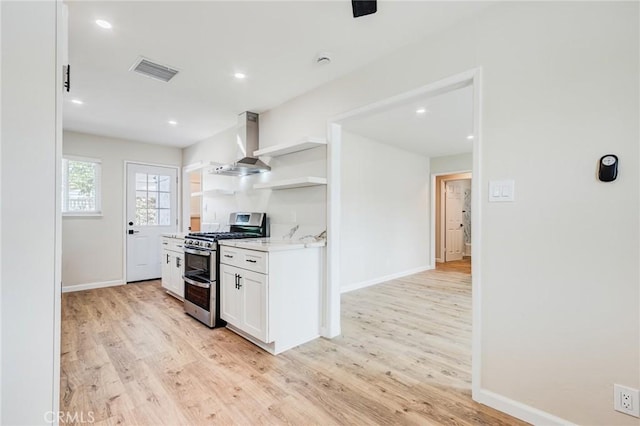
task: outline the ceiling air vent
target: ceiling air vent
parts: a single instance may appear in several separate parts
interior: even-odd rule
[[[139,57],[129,70],[134,71],[151,78],[165,82],[167,82],[173,78],[179,71],[170,67],[152,62],[145,58]]]

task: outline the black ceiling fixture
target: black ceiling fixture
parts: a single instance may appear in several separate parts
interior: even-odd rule
[[[352,7],[354,19],[355,18],[376,13],[377,9],[377,0],[352,0]]]

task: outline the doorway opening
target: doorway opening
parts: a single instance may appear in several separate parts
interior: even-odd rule
[[[471,232],[472,227],[471,216],[471,202],[472,172],[436,175],[433,186],[435,214],[432,220],[435,220],[435,256],[436,268],[442,263],[456,261],[463,261],[470,264],[472,247]]]
[[[341,334],[341,293],[391,280],[416,279],[436,267],[435,213],[435,198],[434,189],[436,175],[450,174],[458,170],[468,171],[472,169],[470,222],[475,225],[469,230],[470,238],[469,249],[474,272],[467,280],[471,282],[469,298],[471,310],[468,314],[472,329],[470,339],[470,376],[472,396],[480,389],[480,271],[478,262],[481,244],[480,198],[482,193],[479,183],[481,179],[480,158],[481,131],[480,68],[466,72],[355,110],[330,119],[328,125],[329,140],[328,149],[328,240],[327,271],[328,281],[326,297],[327,307],[324,334],[327,338]],[[370,164],[369,151],[361,149],[349,153],[347,145],[360,122],[381,123],[386,126],[376,128],[378,136],[386,130],[388,122],[380,118],[386,113],[401,112],[402,107],[408,107],[414,116],[430,118],[430,109],[417,104],[426,104],[442,95],[465,91],[470,91],[470,131],[464,137],[467,148],[459,151],[451,150],[448,144],[442,151],[434,150],[427,154],[427,176],[424,180],[424,210],[417,229],[430,246],[426,250],[419,248],[423,262],[404,265],[404,269],[376,278],[368,278],[351,287],[345,282],[342,265],[347,262],[352,270],[355,262],[365,261],[369,256],[359,256],[344,243],[344,235],[349,235],[357,226],[362,228],[365,236],[372,233],[389,234],[388,230],[393,229],[387,243],[381,244],[368,238],[360,239],[360,246],[376,247],[388,255],[377,259],[376,267],[395,260],[391,254],[405,240],[407,233],[395,232],[395,225],[405,220],[401,212],[393,212],[393,203],[375,205],[369,210],[361,203],[356,204],[357,209],[347,208],[350,202],[348,195],[356,192],[345,186],[345,180],[357,170]],[[467,154],[470,166],[442,169],[434,166],[434,159],[454,156],[463,153]],[[404,191],[405,185],[389,184],[383,180],[377,180],[375,191],[369,191],[372,199],[379,200],[385,190],[390,194]],[[416,165],[393,162],[390,155],[389,161],[380,161],[379,175],[392,169],[392,173],[403,174]],[[433,139],[425,138],[417,140],[413,140],[417,146],[437,145]],[[388,215],[382,219],[371,220],[376,215],[372,212]],[[349,220],[348,214],[360,215],[358,220]],[[359,268],[364,271],[369,270],[365,265]],[[451,159],[450,164],[458,164],[455,159]],[[422,226],[426,222],[426,230],[422,232]],[[345,326],[351,328],[352,324],[347,322]],[[409,152],[414,149],[403,147]],[[467,247],[461,244],[461,250]],[[364,136],[361,131],[357,136]]]

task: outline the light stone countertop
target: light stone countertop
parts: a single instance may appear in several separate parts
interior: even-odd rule
[[[254,239],[220,240],[219,242],[220,245],[266,252],[290,250],[309,248],[323,247],[327,244],[325,240],[313,241],[303,241],[295,239],[290,240],[286,240],[274,238],[258,238]]]
[[[164,233],[163,232],[162,237],[167,238],[184,239],[187,234],[187,233],[174,232],[172,233]]]

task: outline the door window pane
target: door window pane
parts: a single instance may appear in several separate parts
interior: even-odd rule
[[[147,210],[145,209],[136,209],[136,225],[139,226],[143,226],[147,225]]]
[[[166,226],[170,225],[170,210],[168,209],[160,209],[158,210],[159,214],[159,225]]]
[[[147,174],[143,173],[136,173],[136,190],[147,190]]]
[[[148,209],[147,212],[148,212],[147,217],[147,225],[149,226],[154,225],[158,225],[157,220],[157,214],[158,210],[154,209]]]
[[[158,189],[158,176],[156,175],[147,175],[149,176],[148,181],[148,190],[151,191],[157,191]]]
[[[170,176],[161,176],[163,175],[159,176],[159,190],[165,192],[169,192],[170,190]]]
[[[170,193],[166,192],[168,193],[159,193],[159,208],[168,209],[170,208]]]

